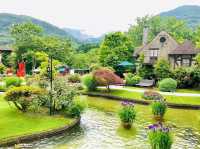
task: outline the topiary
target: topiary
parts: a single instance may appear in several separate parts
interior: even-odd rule
[[[174,92],[176,90],[177,86],[177,81],[171,78],[165,78],[167,79],[163,79],[163,80],[159,82],[159,90],[165,92]]]
[[[86,87],[88,91],[95,91],[97,88],[97,83],[94,77],[92,76],[94,75],[89,74],[84,76],[83,75],[82,82],[85,87]]]
[[[6,85],[7,88],[11,86],[16,86],[16,87],[20,86],[23,81],[21,78],[17,77],[5,77],[3,80],[5,81]]]
[[[10,101],[8,102],[13,102],[14,104],[20,111],[25,112],[26,112],[31,105],[32,101],[37,98],[34,97],[40,95],[44,93],[44,90],[42,90],[39,88],[32,87],[28,86],[21,86],[19,87],[15,87],[11,88],[6,92],[5,96],[5,100]]]

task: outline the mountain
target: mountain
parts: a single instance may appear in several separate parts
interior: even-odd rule
[[[65,30],[67,34],[71,35],[72,37],[76,39],[80,42],[93,43],[98,43],[102,40],[102,36],[98,37],[95,37],[91,35],[89,35],[85,33],[78,29],[66,28],[62,29]]]
[[[26,22],[31,22],[40,26],[44,29],[44,33],[49,35],[53,35],[62,37],[69,38],[73,40],[74,40],[73,37],[68,34],[62,29],[58,27],[44,21],[31,17],[23,15],[19,15],[4,13],[0,13],[0,44],[8,44],[12,42],[14,40],[10,37],[9,32],[9,30],[12,24],[14,24]]]
[[[194,28],[198,26],[199,24],[200,26],[200,6],[194,5],[185,5],[180,7],[179,7],[175,9],[165,12],[160,13],[160,16],[172,16],[177,18],[178,19],[185,20],[189,27]]]

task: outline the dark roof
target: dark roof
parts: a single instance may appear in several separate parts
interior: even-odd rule
[[[177,55],[186,54],[196,54],[200,52],[200,49],[196,49],[192,42],[193,41],[187,41],[189,40],[186,41],[182,44],[180,45],[175,49],[169,52],[170,55],[174,55],[179,54]]]
[[[12,51],[12,49],[10,48],[4,48],[0,47],[0,51]]]

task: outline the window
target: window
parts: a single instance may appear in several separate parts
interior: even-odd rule
[[[182,66],[188,67],[189,65],[190,67],[190,59],[182,59]]]
[[[150,52],[150,57],[158,57],[159,51],[158,49],[151,49]]]
[[[166,38],[165,37],[161,37],[160,40],[161,44],[162,43],[166,42]]]

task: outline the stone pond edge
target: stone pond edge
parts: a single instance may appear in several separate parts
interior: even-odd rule
[[[101,93],[99,93],[85,92],[81,94],[86,95],[94,97],[103,97],[110,100],[121,101],[132,101],[137,104],[146,105],[152,104],[151,103],[151,101],[140,100],[129,98],[122,97],[111,95],[109,95]],[[167,102],[168,107],[178,109],[187,109],[196,110],[200,110],[200,105],[185,104],[169,103]]]

